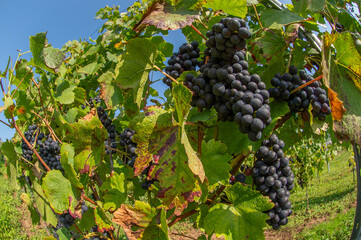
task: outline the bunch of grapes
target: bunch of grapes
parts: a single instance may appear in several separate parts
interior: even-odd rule
[[[261,147],[257,150],[256,155],[257,160],[254,165],[252,172],[253,181],[257,188],[262,194],[267,196],[271,199],[275,206],[270,210],[266,212],[270,218],[266,222],[273,227],[274,230],[279,229],[281,225],[286,225],[288,221],[287,217],[291,215],[292,212],[291,207],[291,203],[289,199],[290,193],[289,191],[293,189],[294,185],[294,176],[289,164],[289,158],[285,156],[282,149],[284,146],[284,142],[278,139],[277,135],[273,134],[268,140],[264,140]]]
[[[227,17],[221,19],[219,23],[217,23],[212,26],[212,30],[207,32],[206,35],[209,38],[206,42],[206,46],[208,47],[205,51],[205,55],[210,57],[212,61],[230,61],[235,54],[237,50],[246,48],[246,42],[245,40],[251,38],[251,32],[247,28],[245,20],[236,18],[231,18]]]
[[[245,51],[240,49],[245,48],[246,44],[245,40],[251,37],[251,34],[246,27],[246,23],[243,19],[233,18],[223,18],[220,22],[213,25],[212,31],[207,32],[208,39],[206,43],[208,47],[205,52],[206,56],[210,56],[210,60],[200,68],[201,73],[196,77],[191,74],[187,74],[184,83],[193,93],[191,105],[201,109],[205,108],[209,109],[214,107],[218,114],[220,120],[225,121],[236,121],[241,132],[247,134],[250,140],[256,141],[261,138],[263,129],[272,121],[270,113],[269,100],[269,95],[265,84],[257,74],[250,74],[248,71],[249,64],[245,60]]]
[[[130,167],[134,167],[135,160],[137,156],[135,152],[136,150],[137,144],[132,141],[135,131],[132,130],[128,128],[127,128],[119,135],[120,137],[120,145],[125,148],[126,152],[129,153],[130,161],[129,159],[128,164]]]
[[[49,167],[51,169],[59,170],[63,171],[60,161],[61,156],[60,154],[60,150],[61,148],[58,141],[53,140],[50,135],[45,136],[43,133],[40,133],[38,137],[37,144],[39,147],[39,153],[41,157],[44,161]],[[45,139],[44,142],[41,140]]]
[[[297,112],[301,112],[306,110],[312,104],[312,112],[314,117],[318,117],[319,120],[325,120],[326,115],[330,115],[331,111],[328,100],[326,91],[320,87],[320,83],[316,81],[309,85],[291,94],[292,91],[314,79],[303,70],[298,71],[295,66],[291,66],[288,73],[283,74],[277,73],[273,79],[272,77],[271,84],[275,87],[269,89],[270,96],[274,98],[279,101],[287,101],[289,107],[291,111]]]
[[[199,56],[200,49],[198,47],[198,42],[196,41],[191,42],[193,43],[185,43],[181,46],[179,47],[179,51],[174,53],[172,57],[168,60],[168,65],[165,69],[165,72],[169,75],[175,79],[176,79],[185,71],[196,70],[196,68],[199,64],[198,60]],[[163,83],[164,83],[171,87],[172,85],[172,80],[167,77],[163,77]]]
[[[97,113],[100,120],[103,126],[107,129],[108,133],[108,139],[105,140],[105,144],[106,146],[110,146],[111,148],[116,149],[117,148],[116,139],[116,128],[114,124],[112,124],[112,120],[110,119],[108,115],[105,111],[103,107],[99,106],[97,109]],[[108,149],[105,150],[106,154],[108,154],[109,153]],[[113,150],[110,152],[113,154],[116,152]]]
[[[35,135],[37,127],[36,125],[30,125],[28,128],[28,130],[24,132],[24,135],[27,141],[32,145],[34,144],[35,140]],[[29,161],[32,161],[33,159],[33,152],[28,146],[22,138],[22,144],[21,146],[23,154],[22,156]]]

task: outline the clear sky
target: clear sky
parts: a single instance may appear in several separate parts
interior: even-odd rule
[[[10,56],[13,63],[18,55],[18,49],[22,52],[29,51],[29,37],[37,33],[47,31],[48,42],[57,48],[61,48],[66,42],[73,40],[93,38],[97,37],[98,30],[104,22],[95,18],[96,11],[105,6],[120,5],[120,10],[124,11],[136,0],[66,0],[60,1],[30,0],[0,0],[0,9],[2,10],[0,16],[0,71],[4,71],[9,57]],[[164,39],[169,42],[172,42],[177,50],[181,43],[185,41],[185,38],[180,38],[180,34],[176,32],[171,33]],[[13,137],[14,131],[0,122],[0,138],[3,140]],[[0,114],[0,119],[6,121],[2,112]],[[0,97],[0,107],[4,104]],[[284,0],[283,3],[290,3],[290,0]],[[158,87],[164,87],[160,81]],[[30,57],[29,53],[26,57]]]

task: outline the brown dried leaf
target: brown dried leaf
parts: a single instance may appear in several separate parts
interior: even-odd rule
[[[343,101],[342,101],[337,97],[337,93],[335,92],[330,88],[328,88],[328,95],[331,107],[331,111],[333,119],[337,121],[340,121],[342,118],[346,111],[345,107],[343,105]]]
[[[94,108],[92,109],[91,110],[87,115],[82,118],[83,120],[87,121],[91,121],[91,120],[95,115],[96,117],[96,109]]]
[[[143,24],[153,25],[160,29],[165,30],[175,30],[183,28],[186,26],[190,26],[193,22],[198,16],[197,11],[190,10],[184,9],[177,9],[165,3],[164,4],[156,3],[151,13],[144,19]]]

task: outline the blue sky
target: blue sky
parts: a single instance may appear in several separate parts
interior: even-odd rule
[[[19,0],[15,1],[9,0],[0,0],[0,9],[2,9],[0,16],[0,28],[2,33],[0,40],[0,71],[4,71],[10,55],[12,62],[16,61],[19,49],[23,52],[29,51],[29,37],[40,32],[47,32],[48,42],[57,48],[61,48],[65,43],[71,40],[87,39],[90,37],[96,39],[98,30],[104,22],[95,18],[96,11],[105,6],[120,5],[121,12],[136,1],[132,0],[86,0],[72,0],[54,1],[36,0],[32,1],[26,0]],[[176,50],[184,40],[179,34],[173,32],[168,35],[165,40],[174,44]],[[13,137],[14,131],[0,122],[0,138],[3,140]],[[2,112],[0,114],[0,119],[6,121]],[[289,3],[291,0],[284,0],[283,3]],[[0,97],[0,106],[4,105]],[[29,58],[30,54],[24,55],[24,57]],[[163,87],[161,82],[157,87]]]

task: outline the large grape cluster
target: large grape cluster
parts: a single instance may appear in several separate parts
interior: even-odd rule
[[[50,169],[61,170],[62,170],[60,159],[61,158],[60,151],[61,148],[58,141],[53,140],[50,135],[46,136],[42,133],[40,133],[37,140],[37,144],[39,147],[39,153],[41,157],[44,161],[49,167]],[[42,140],[45,139],[44,141]]]
[[[257,161],[256,161],[252,170],[252,175],[255,186],[262,194],[267,196],[271,199],[275,206],[270,210],[266,212],[270,217],[266,222],[273,227],[274,230],[279,229],[281,225],[286,225],[288,221],[287,217],[291,215],[292,212],[291,207],[292,205],[289,199],[290,193],[289,191],[293,189],[294,185],[294,176],[289,164],[289,158],[285,156],[282,149],[284,146],[284,142],[278,139],[277,135],[273,134],[268,140],[264,140],[261,147],[257,150],[256,155]]]
[[[97,109],[97,113],[100,120],[103,126],[107,129],[108,133],[108,137],[105,141],[105,145],[115,149],[117,148],[116,139],[116,128],[114,124],[112,124],[112,121],[107,114],[102,106],[99,106]],[[107,155],[110,151],[113,155],[115,152],[114,150],[108,151],[108,149],[105,150],[105,151]]]
[[[214,107],[218,114],[220,120],[225,121],[235,121],[239,126],[239,130],[243,133],[248,134],[249,140],[256,141],[261,138],[263,129],[272,121],[271,117],[269,104],[269,95],[265,84],[257,74],[250,74],[248,71],[249,64],[245,60],[245,51],[239,49],[245,47],[245,39],[249,38],[252,34],[247,30],[244,20],[235,18],[223,18],[220,22],[215,24],[207,34],[209,38],[206,43],[209,48],[204,53],[210,55],[210,60],[200,68],[201,73],[196,77],[191,74],[187,74],[184,83],[193,93],[191,105],[194,107],[210,109]]]
[[[30,125],[28,128],[28,130],[24,132],[24,135],[27,141],[32,145],[34,144],[35,140],[35,135],[37,127],[36,125]],[[22,149],[23,155],[22,155],[26,160],[31,161],[33,160],[33,152],[28,146],[22,138],[22,143],[21,147]]]
[[[291,111],[297,112],[301,112],[306,110],[312,104],[312,112],[314,117],[318,117],[319,120],[325,120],[325,117],[331,113],[331,110],[329,106],[329,102],[326,91],[322,89],[320,83],[316,81],[309,85],[291,94],[292,91],[314,79],[303,70],[298,71],[295,66],[291,66],[288,73],[283,74],[277,73],[273,79],[272,77],[271,84],[275,87],[269,89],[270,96],[280,101],[287,101],[289,107]]]
[[[136,150],[137,144],[132,141],[135,131],[132,130],[128,128],[127,128],[119,135],[120,137],[120,145],[125,148],[126,152],[129,153],[130,161],[129,159],[128,164],[130,167],[134,167],[135,160],[137,156],[135,152]]]
[[[185,71],[196,70],[196,68],[199,64],[198,59],[200,50],[198,47],[198,42],[196,41],[191,42],[193,43],[185,43],[180,46],[178,52],[173,53],[172,57],[167,61],[168,65],[165,69],[165,72],[169,75],[175,79],[176,79]],[[172,80],[167,77],[163,77],[163,83],[164,83],[171,87],[172,85]]]

